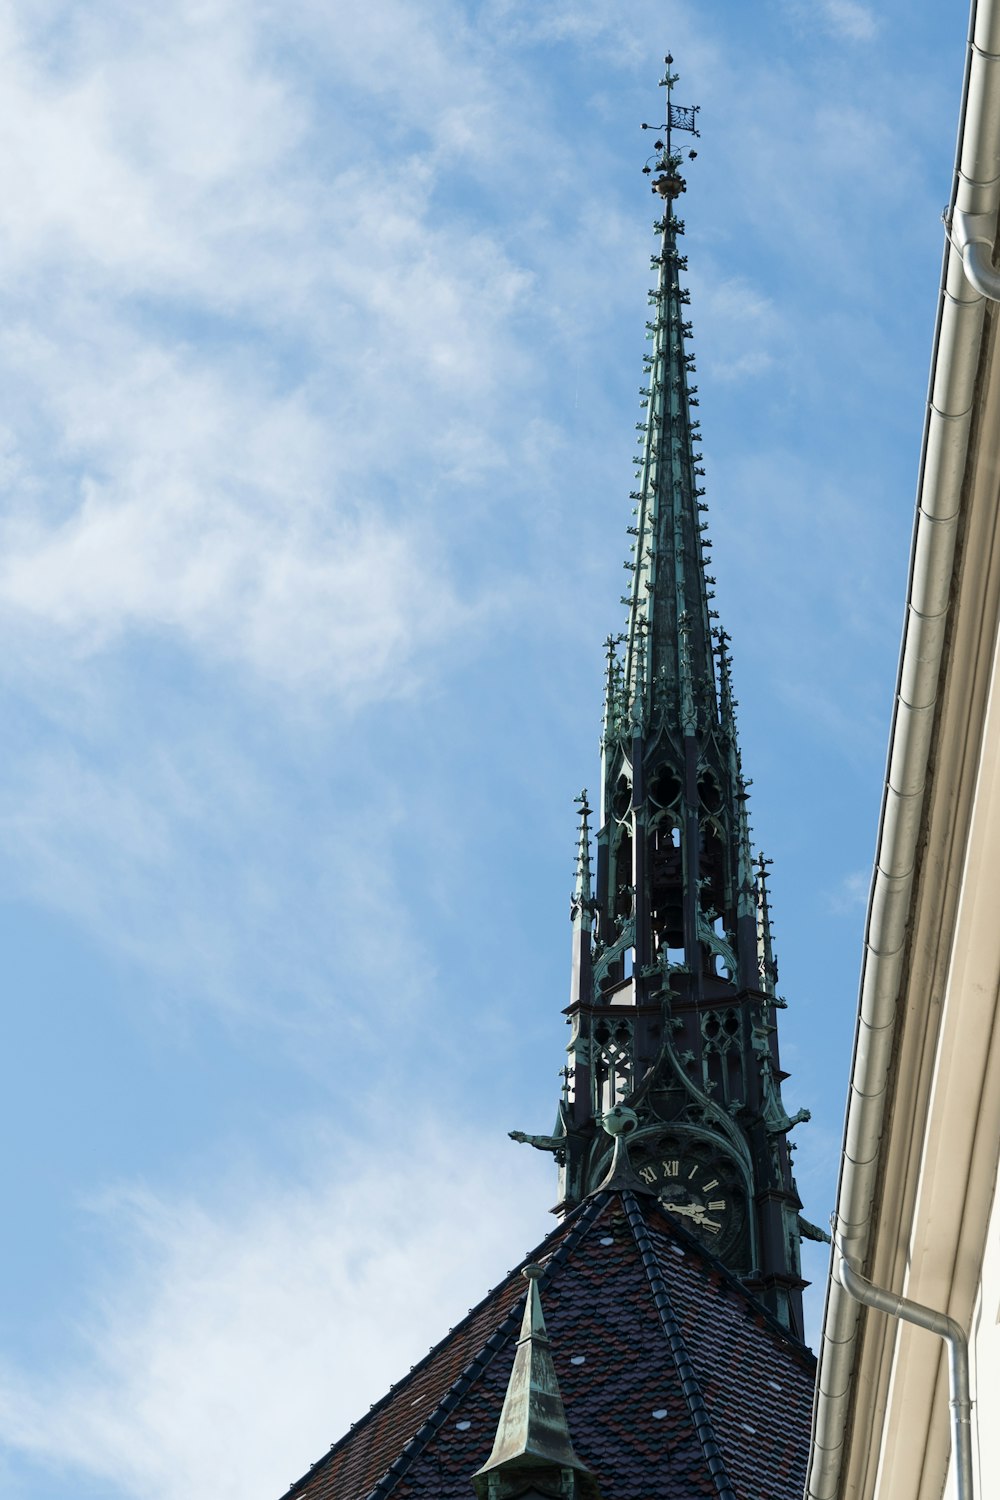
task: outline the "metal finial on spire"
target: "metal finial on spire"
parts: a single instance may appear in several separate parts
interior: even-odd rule
[[[678,130],[690,133],[696,138],[700,136],[696,121],[701,106],[679,106],[672,103],[672,90],[680,75],[671,71],[673,59],[669,53],[665,59],[667,70],[659,85],[667,90],[666,119],[662,126],[643,123],[641,129],[664,130],[665,140],[656,142],[656,149],[662,153],[653,169],[648,163],[642,170],[649,175],[654,169],[661,174],[652,181],[652,190],[671,202],[686,190],[686,183],[679,170],[682,155],[673,149],[672,132]],[[697,151],[688,150],[689,160],[697,159]]]
[[[601,1121],[604,1131],[614,1139],[614,1147],[611,1165],[607,1173],[595,1191],[629,1191],[656,1197],[656,1191],[636,1173],[629,1158],[627,1139],[638,1124],[638,1118],[635,1112],[626,1106],[616,1105],[604,1114]]]

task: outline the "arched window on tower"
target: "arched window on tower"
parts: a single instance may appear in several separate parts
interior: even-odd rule
[[[633,873],[632,840],[630,829],[624,823],[620,828],[613,847],[612,884],[613,912],[616,918],[625,921],[631,915],[633,906]]]
[[[700,821],[699,874],[701,907],[706,910],[710,908],[719,913],[725,913],[728,905],[729,863],[726,837],[721,821],[713,817],[703,817]]]
[[[664,811],[654,817],[648,836],[650,897],[650,906],[654,946],[661,958],[665,951],[668,964],[684,963],[684,876],[682,834],[679,822],[675,815]]]
[[[611,810],[614,817],[620,822],[627,818],[631,805],[632,792],[631,785],[626,775],[623,773],[618,776],[611,798]]]
[[[710,815],[718,812],[722,805],[722,796],[717,777],[711,769],[704,769],[698,777],[698,792],[701,805]]]
[[[672,807],[679,799],[682,788],[680,777],[672,766],[664,763],[656,767],[649,778],[649,792],[652,802],[659,808],[664,809]]]

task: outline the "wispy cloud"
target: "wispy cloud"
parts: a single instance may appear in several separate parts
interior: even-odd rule
[[[828,893],[827,901],[828,911],[837,916],[855,916],[866,905],[871,881],[871,870],[860,869],[844,875],[836,887]]]
[[[872,8],[855,0],[822,0],[819,10],[832,32],[849,40],[862,42],[873,40],[879,30],[879,20]]]
[[[10,103],[0,174],[5,201],[0,379],[6,424],[0,435],[0,618],[6,643],[0,679],[12,705],[5,727],[5,886],[64,913],[128,961],[249,1016],[267,986],[300,994],[284,1011],[301,1016],[330,983],[322,950],[366,928],[376,891],[386,908],[398,903],[391,852],[355,818],[325,804],[325,839],[310,816],[295,836],[295,774],[315,776],[344,723],[367,705],[412,699],[498,615],[517,609],[516,581],[501,599],[492,587],[476,514],[487,483],[553,444],[533,402],[536,350],[519,319],[537,331],[542,303],[529,261],[478,221],[439,203],[457,161],[510,175],[504,152],[518,133],[447,3],[429,17],[392,2],[372,12],[304,6],[278,38],[267,5],[179,2],[166,16],[117,3],[53,17],[15,9],[0,20],[0,82]],[[325,724],[326,747],[290,766],[309,717]],[[356,115],[329,106],[330,70],[357,99]],[[274,720],[289,726],[291,757],[261,733]],[[400,92],[396,70],[403,46],[412,85]],[[385,812],[392,782],[366,788]],[[290,868],[288,839],[302,844]]]
[[[736,342],[742,342],[747,335],[744,330],[748,328],[772,332],[782,316],[771,299],[745,277],[739,276],[712,278],[706,289],[705,302],[712,315],[743,326]]]
[[[265,13],[219,1],[211,7],[179,6],[166,38],[161,20],[129,11],[112,37],[106,11],[78,22],[84,44],[67,68],[8,15],[5,86],[12,137],[0,168],[9,300],[1,348],[8,390],[7,487],[0,596],[9,621],[49,625],[73,648],[92,653],[139,629],[171,634],[197,654],[236,661],[287,685],[299,678],[346,693],[398,691],[411,659],[467,623],[421,488],[400,484],[431,457],[454,483],[511,461],[498,442],[462,442],[477,409],[520,356],[504,327],[531,281],[495,241],[433,210],[439,146],[454,149],[455,120],[440,113],[425,148],[360,164],[349,142],[319,154],[312,138],[322,116],[316,100],[298,100],[278,54],[264,55]],[[384,29],[343,19],[341,37],[329,18],[322,29],[328,47],[340,43],[366,79]],[[421,90],[466,95],[469,81],[439,58],[421,73]],[[447,421],[430,418],[443,400],[451,405]]]
[[[811,4],[798,0],[784,0],[784,11],[798,23],[802,33],[818,30],[827,36],[850,43],[865,43],[875,40],[881,25],[881,19],[873,8],[859,0],[818,0]]]
[[[199,1199],[171,1199],[138,1187],[121,1189],[93,1207],[116,1266],[80,1317],[76,1358],[43,1377],[8,1367],[0,1372],[0,1432],[21,1463],[38,1463],[66,1478],[99,1479],[111,1494],[150,1500],[271,1500],[455,1323],[521,1253],[550,1231],[539,1165],[511,1146],[464,1135],[460,1152],[442,1128],[407,1130],[405,1144],[377,1130],[372,1120],[363,1152],[320,1137],[308,1142],[313,1168],[293,1185],[248,1175]],[[354,1138],[363,1122],[342,1122]]]
[[[317,776],[311,755],[268,763],[266,742],[248,731],[242,745],[231,705],[196,703],[207,722],[196,726],[181,700],[167,700],[152,711],[144,733],[112,743],[104,736],[66,741],[58,725],[33,725],[28,742],[14,740],[0,794],[0,826],[7,858],[3,894],[21,894],[63,914],[144,978],[144,1003],[209,1004],[232,1018],[278,1030],[294,1050],[302,1035],[351,1036],[353,1044],[374,1052],[390,1020],[401,1040],[415,1027],[417,1010],[427,1023],[434,1014],[433,964],[424,939],[399,893],[406,880],[396,845],[401,812],[395,805],[391,777],[374,768],[338,784],[343,807],[328,793],[301,801],[296,778]],[[375,985],[382,996],[377,1010],[356,1004],[359,988]],[[375,827],[364,810],[374,803],[380,810]]]
[[[725,382],[735,382],[753,378],[764,374],[774,365],[774,357],[766,350],[749,351],[731,360],[712,360],[710,367],[713,377]]]
[[[391,847],[323,804],[335,845],[321,880],[308,861],[320,840],[291,807],[293,776],[335,780],[347,759],[341,728],[374,705],[413,705],[448,681],[450,714],[466,714],[458,665],[482,643],[532,618],[579,640],[579,580],[600,588],[605,482],[626,491],[623,418],[606,362],[608,311],[639,319],[644,251],[618,180],[592,139],[586,172],[567,158],[563,106],[531,86],[530,49],[601,41],[602,53],[649,98],[647,33],[657,8],[495,4],[470,17],[462,5],[299,6],[279,27],[266,4],[181,0],[165,15],[123,4],[8,12],[1,24],[0,81],[12,102],[0,159],[6,299],[1,293],[0,618],[6,644],[0,679],[19,711],[6,733],[6,886],[69,915],[112,951],[247,1015],[276,971],[310,994],[336,993],[320,951],[348,937],[365,888],[399,911],[393,930],[414,932]],[[707,111],[731,120],[732,158],[716,207],[691,193],[693,320],[716,390],[743,400],[780,364],[789,403],[814,376],[815,350],[776,309],[783,256],[840,258],[861,301],[865,279],[825,217],[865,175],[866,152],[845,164],[841,131],[895,155],[892,130],[853,107],[803,101],[809,82],[777,65],[752,69],[679,5],[670,35]],[[838,631],[860,640],[884,610],[881,570],[827,572],[860,511],[829,500],[826,472],[773,440],[738,476],[719,569],[742,548],[768,583],[769,606],[754,622],[793,703],[812,703],[848,739],[858,726],[813,685]],[[783,225],[774,255],[731,254],[732,208],[751,200]],[[276,770],[257,728],[272,721],[294,737],[308,717],[325,725],[327,747]],[[716,512],[725,448],[708,421],[709,500]],[[394,783],[387,763],[357,795],[384,800]],[[786,620],[804,585],[830,606]],[[786,119],[806,120],[801,139],[789,140]],[[243,909],[255,914],[251,938],[240,934]],[[173,942],[157,915],[171,908]]]
[[[765,374],[775,363],[775,351],[787,338],[784,320],[770,298],[747,278],[713,274],[713,265],[707,264],[699,282],[699,306],[705,309],[704,326],[713,332],[712,346],[719,351],[711,359],[708,367],[712,377],[726,383],[741,382]],[[719,337],[721,330],[727,330],[725,337]]]

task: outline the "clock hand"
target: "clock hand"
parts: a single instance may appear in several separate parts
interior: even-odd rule
[[[680,1216],[686,1216],[700,1223],[705,1219],[706,1215],[704,1207],[698,1204],[687,1204],[668,1203],[663,1206],[669,1211]]]

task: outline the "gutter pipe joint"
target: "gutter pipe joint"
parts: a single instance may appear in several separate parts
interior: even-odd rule
[[[967,279],[975,290],[990,301],[1000,301],[1000,271],[993,268],[993,251],[996,234],[996,212],[972,214],[955,208],[949,227],[949,238],[961,256]]]
[[[839,1249],[835,1253],[837,1279],[851,1297],[866,1306],[934,1333],[948,1344],[950,1401],[956,1480],[956,1500],[974,1500],[971,1423],[972,1419],[968,1341],[962,1326],[949,1315],[874,1285],[854,1270]]]

